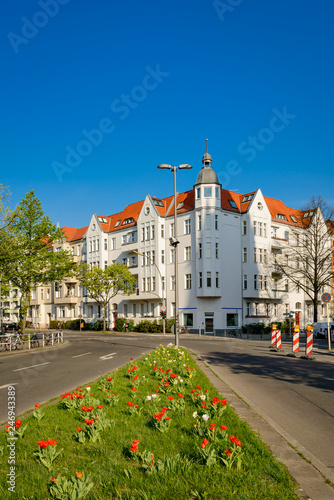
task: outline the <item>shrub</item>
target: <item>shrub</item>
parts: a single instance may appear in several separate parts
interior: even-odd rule
[[[124,323],[128,323],[128,331],[133,331],[133,321],[129,320],[125,318],[117,318],[116,321],[116,330],[119,331],[124,331]]]

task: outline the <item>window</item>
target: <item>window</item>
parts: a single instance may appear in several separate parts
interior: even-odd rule
[[[127,258],[124,258],[122,259],[123,265],[127,266]]]
[[[263,261],[263,249],[260,248],[259,251],[259,262],[262,263]]]
[[[155,227],[153,224],[151,227],[151,239],[153,240],[155,237]]]
[[[238,325],[238,314],[236,313],[227,313],[226,318],[226,323],[228,327],[233,326],[237,327]]]
[[[219,272],[216,272],[216,288],[219,288]]]
[[[189,219],[188,218],[185,222],[185,234],[190,234],[191,230],[191,220]]]
[[[243,221],[243,235],[246,235],[247,233],[247,221]]]
[[[104,239],[104,250],[105,250],[109,249],[107,247],[107,239]]]
[[[59,306],[58,311],[58,315],[60,318],[64,318],[65,316],[65,306]]]
[[[288,292],[289,290],[289,283],[287,278],[285,281],[285,291]]]
[[[262,290],[263,286],[263,277],[264,276],[260,275],[258,277],[258,284],[259,290]]]
[[[263,225],[263,236],[266,237],[267,237],[267,225],[265,222]]]
[[[151,253],[152,252],[148,251],[146,253],[146,264],[147,266],[151,265]]]
[[[191,246],[187,246],[189,247],[185,247],[185,259],[186,261],[190,261],[191,259]]]
[[[215,214],[215,230],[218,230],[218,214]]]
[[[170,278],[170,288],[171,290],[175,290],[175,277],[173,274]]]
[[[231,207],[236,209],[237,207],[236,203],[232,200],[229,200],[229,202],[231,206]]]
[[[162,223],[161,228],[161,238],[164,238],[165,236],[165,227]]]
[[[151,290],[151,277],[147,277],[146,281],[147,291],[150,292]]]
[[[56,298],[62,298],[62,285],[57,282],[55,284],[55,292]]]
[[[114,250],[116,249],[116,238],[112,238],[111,241],[111,249]]]
[[[142,291],[145,292],[146,290],[146,278],[142,278]]]
[[[81,246],[79,244],[77,247],[77,256],[81,256],[80,255]]]
[[[92,242],[90,239],[89,244],[89,251],[91,254],[92,250]]]
[[[276,318],[278,314],[278,305],[279,304],[275,303],[273,305],[273,314]]]
[[[161,250],[161,263],[164,264],[165,262],[165,250]]]
[[[211,243],[212,242],[208,241],[206,243],[206,258],[211,258]]]
[[[165,289],[165,277],[163,276],[161,278],[162,288],[163,292]]]
[[[277,219],[287,221],[287,219],[285,215],[283,214],[278,213],[275,217]]]
[[[261,236],[262,236],[263,230],[262,231],[263,225],[263,223],[262,222],[258,222],[258,235]]]
[[[98,253],[99,249],[99,239],[97,239],[96,242],[96,250]]]
[[[122,237],[122,243],[123,245],[127,243],[127,237],[128,236],[124,235]]]
[[[254,236],[258,235],[257,234],[257,221],[254,221],[253,224]]]
[[[145,252],[142,256],[142,266],[145,266],[146,261]]]
[[[41,300],[44,300],[44,290],[42,287],[40,291],[41,293]]]
[[[174,223],[170,223],[170,237],[174,237]]]
[[[36,290],[32,290],[31,293],[31,298],[32,300],[36,300]]]
[[[108,262],[106,261],[104,261],[104,269],[107,269],[108,265]]]
[[[49,300],[50,298],[50,289],[47,289],[46,295],[46,299]]]
[[[196,194],[197,199],[200,199],[201,194],[201,190],[202,189],[198,188],[197,187]]]
[[[211,198],[212,196],[212,188],[210,187],[204,187],[204,197],[207,198]]]
[[[284,233],[284,239],[288,241],[289,241],[289,233],[290,232],[286,231]]]
[[[185,274],[185,289],[191,289],[191,274]]]
[[[243,278],[243,289],[246,290],[247,288],[247,275],[244,275]]]
[[[207,274],[207,287],[211,287],[211,272],[208,271]]]
[[[244,248],[243,251],[243,262],[246,263],[247,261],[247,248]]]
[[[267,264],[267,249],[263,249],[263,259],[265,264]]]
[[[250,316],[251,312],[251,306],[250,302],[247,302],[247,316]]]
[[[114,228],[118,227],[121,221],[122,220],[118,220],[115,225],[114,227],[116,227]]]
[[[146,238],[144,239],[149,240],[150,238],[150,226],[148,226],[150,225],[146,226]]]
[[[219,196],[219,188],[217,187],[215,187],[215,196],[218,200]]]
[[[136,317],[137,309],[136,311],[136,306],[135,302],[132,306],[133,311],[132,315],[133,313],[133,317]]]
[[[291,220],[295,223],[297,223],[297,219],[293,216],[290,216]]]
[[[201,230],[202,228],[202,222],[201,215],[198,215],[198,230]]]
[[[290,305],[291,304],[287,303],[285,305],[285,312],[286,314],[290,313]]]
[[[268,277],[266,276],[264,276],[263,279],[263,287],[266,291],[267,289],[267,281]]]
[[[175,261],[175,249],[171,249],[170,252],[170,263],[174,263]]]
[[[205,228],[206,230],[210,230],[211,228],[211,216],[208,212],[205,216]]]
[[[142,230],[142,236],[141,241],[144,241],[145,239],[145,228],[143,225]]]
[[[254,263],[258,262],[257,261],[257,250],[258,249],[254,248]]]
[[[199,259],[203,258],[202,257],[202,243],[199,243]]]
[[[152,250],[151,261],[152,265],[156,264],[155,263],[155,250]]]
[[[256,275],[254,275],[254,290],[257,290],[258,288],[258,276]]]
[[[219,257],[219,244],[217,241],[215,244],[215,256],[217,260]]]
[[[273,227],[272,230],[272,236],[273,238],[277,238],[277,229],[279,228]]]
[[[199,272],[199,288],[202,288],[202,272]]]
[[[184,313],[183,318],[184,326],[192,327],[193,325],[193,314],[191,313]]]
[[[128,306],[129,305],[125,304],[123,306],[123,313],[124,317],[127,317],[128,315]]]

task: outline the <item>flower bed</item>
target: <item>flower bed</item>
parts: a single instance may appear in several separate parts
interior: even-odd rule
[[[26,498],[43,499],[47,498],[128,499],[236,499],[296,499],[291,481],[285,468],[272,457],[267,448],[249,428],[244,424],[198,368],[186,351],[170,346],[159,347],[154,351],[130,362],[121,369],[108,374],[86,387],[78,387],[61,395],[58,403],[45,407],[37,404],[33,415],[17,422],[14,431],[16,435],[15,494],[10,496],[6,476],[9,472],[7,447],[8,428],[2,431],[0,438],[1,467],[0,498]]]

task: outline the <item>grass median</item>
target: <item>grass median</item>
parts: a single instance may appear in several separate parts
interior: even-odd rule
[[[186,350],[170,346],[160,347],[136,360],[130,359],[127,365],[102,377],[87,387],[78,387],[60,396],[58,403],[42,407],[37,402],[33,414],[8,426],[0,435],[0,467],[1,471],[0,498],[39,499],[55,498],[64,499],[143,499],[147,500],[216,499],[297,499],[292,481],[285,467],[273,458],[267,447],[247,425],[239,419],[228,403],[202,373]]]

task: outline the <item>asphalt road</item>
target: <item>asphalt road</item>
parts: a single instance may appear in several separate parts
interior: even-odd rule
[[[334,357],[325,354],[315,353],[315,360],[291,358],[286,355],[292,349],[285,344],[285,350],[278,353],[271,352],[268,341],[239,339],[186,336],[181,336],[180,343],[202,357],[227,385],[240,397],[245,401],[288,441],[313,462],[317,461],[322,465],[324,476],[332,478],[334,471]],[[131,356],[135,359],[161,343],[166,345],[175,339],[170,336],[128,335],[120,337],[79,334],[73,333],[64,336],[70,343],[61,347],[48,348],[40,351],[0,356],[0,423],[7,421],[7,384],[15,385],[16,399],[16,414],[18,415],[34,407],[35,403],[43,403],[79,385],[83,385],[114,369],[127,363]]]

